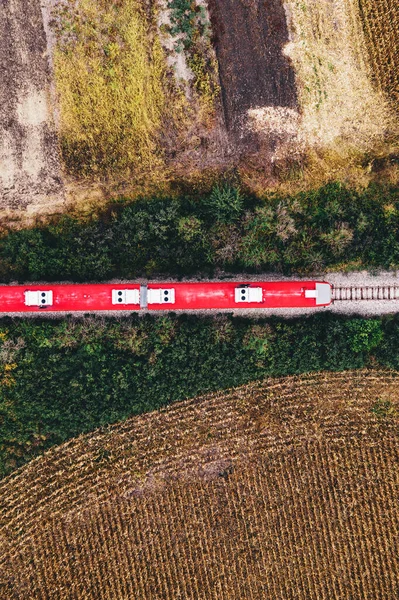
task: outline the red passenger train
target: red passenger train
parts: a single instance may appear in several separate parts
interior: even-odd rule
[[[132,311],[146,310],[151,311],[174,311],[218,309],[223,310],[248,308],[253,309],[284,308],[311,308],[328,306],[332,302],[331,284],[324,282],[310,281],[256,282],[243,281],[239,282],[186,282],[168,283],[68,284],[8,285],[0,286],[0,313],[63,312]]]

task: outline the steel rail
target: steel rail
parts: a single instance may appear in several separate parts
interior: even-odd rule
[[[348,287],[340,286],[333,286],[332,291],[332,302],[349,301],[379,301],[384,300],[388,301],[399,300],[399,286],[352,286]]]

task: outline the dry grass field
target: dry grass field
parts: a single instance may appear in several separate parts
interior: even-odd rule
[[[0,597],[10,599],[179,599],[277,599],[314,600],[398,598],[399,585],[398,532],[399,527],[398,410],[399,374],[381,371],[360,371],[270,380],[180,403],[160,412],[148,414],[71,441],[45,454],[1,483]]]
[[[158,39],[151,27],[151,21],[145,11],[145,3],[135,0],[127,0],[115,3],[80,0],[80,3],[64,2],[57,5],[52,23],[56,27],[57,41],[54,58],[55,74],[60,106],[60,132],[63,157],[69,173],[80,177],[125,178],[152,178],[166,179],[165,167],[160,146],[160,128],[165,121],[173,121],[173,112],[177,107],[167,90],[165,58]]]
[[[67,174],[68,199],[72,204],[84,202],[85,196],[96,200],[121,194],[131,196],[170,191],[170,181],[187,177],[187,171],[196,172],[223,161],[223,151],[219,142],[223,134],[216,122],[216,107],[219,98],[214,67],[212,82],[205,61],[217,65],[208,37],[198,41],[189,58],[175,51],[175,37],[164,31],[171,24],[165,3],[148,0],[122,0],[115,2],[84,0],[48,0],[49,23],[54,39],[54,73],[59,103],[61,148]]]
[[[359,186],[367,185],[374,177],[381,177],[388,181],[397,181],[399,175],[397,165],[379,174],[373,172],[373,156],[388,157],[398,153],[398,118],[381,89],[374,85],[372,66],[369,60],[358,0],[319,0],[315,2],[303,2],[299,0],[287,0],[284,5],[286,10],[290,39],[283,49],[284,54],[290,58],[295,71],[299,109],[295,111],[281,108],[261,107],[248,112],[253,126],[261,137],[267,139],[274,135],[276,142],[272,162],[276,165],[273,172],[276,177],[275,185],[294,192],[298,187],[317,186],[324,180],[340,179]],[[394,64],[380,55],[381,73],[384,69],[386,78],[396,77]],[[398,29],[387,19],[383,22],[379,19],[380,27],[391,33],[392,42],[398,38]],[[247,177],[256,184],[249,173]],[[369,2],[374,6],[381,3]]]

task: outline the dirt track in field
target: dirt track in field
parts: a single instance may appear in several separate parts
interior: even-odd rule
[[[209,4],[216,51],[218,59],[223,102],[226,122],[229,129],[233,129],[238,125],[248,109],[266,106],[296,108],[297,102],[294,71],[289,60],[282,52],[283,47],[289,40],[285,13],[281,0],[210,0]]]
[[[47,54],[47,45],[39,0],[1,0],[0,7],[0,211],[8,211],[26,209],[28,213],[46,211],[61,205],[63,200],[57,139],[53,122],[49,86],[50,75]]]

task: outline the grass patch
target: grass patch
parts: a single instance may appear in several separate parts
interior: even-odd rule
[[[379,419],[385,419],[396,416],[396,410],[391,400],[389,399],[378,398],[371,408],[371,412]]]
[[[96,176],[104,178],[119,176],[128,177],[148,176],[152,178],[166,177],[165,166],[159,142],[161,129],[176,110],[174,95],[167,82],[164,53],[152,25],[152,17],[144,12],[142,3],[135,0],[124,0],[110,3],[103,0],[94,3],[90,0],[81,0],[76,4],[69,1],[56,16],[58,39],[54,60],[56,83],[60,104],[62,153],[68,172],[78,176]]]

